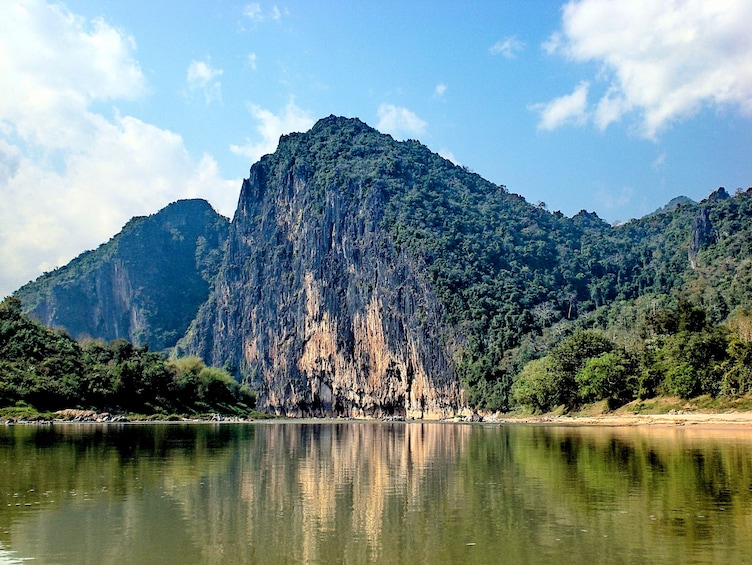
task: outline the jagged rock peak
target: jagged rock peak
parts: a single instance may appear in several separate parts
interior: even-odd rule
[[[188,216],[210,212],[216,213],[214,209],[210,203],[204,199],[200,198],[192,198],[188,199],[179,199],[168,204],[156,212],[147,216],[133,216],[126,224],[126,225],[135,220],[146,217],[159,217],[164,218],[170,216],[176,217],[183,216]]]
[[[189,199],[180,199],[169,204],[156,213],[162,215],[177,214],[181,213],[186,215],[216,212],[211,204],[207,200],[200,198],[193,198]]]
[[[378,143],[377,139],[386,144],[381,148],[408,145],[417,147],[439,159],[445,160],[438,155],[431,153],[429,149],[416,140],[398,141],[394,140],[391,135],[380,132],[359,119],[331,115],[317,121],[311,129],[306,132],[296,132],[281,136],[277,151],[261,159],[273,159],[287,156],[291,153],[312,150],[316,153],[328,157],[337,156],[337,152],[344,150],[351,149],[353,145],[368,140]],[[362,151],[347,156],[363,157]]]
[[[336,140],[340,135],[348,133],[351,135],[356,134],[366,134],[381,135],[392,138],[386,134],[382,134],[364,122],[357,118],[350,118],[339,116],[332,115],[319,119],[307,132],[294,132],[287,134],[281,136],[279,142],[277,150],[275,154],[287,152],[294,149],[300,141],[314,137],[322,138],[326,137]]]
[[[381,135],[386,135],[379,132],[364,122],[357,118],[349,118],[332,114],[327,117],[319,119],[309,131],[314,135],[319,135],[325,132],[339,132],[347,130],[354,132],[371,133]]]
[[[395,416],[439,417],[453,414],[464,403],[452,362],[458,343],[452,329],[443,322],[442,307],[427,278],[422,260],[398,246],[384,221],[392,194],[405,192],[428,159],[447,163],[417,143],[401,145],[358,120],[331,116],[319,121],[309,132],[282,137],[277,151],[255,163],[243,185],[224,260],[211,300],[204,306],[180,349],[201,356],[211,364],[229,367],[259,391],[259,408],[286,415]],[[398,146],[411,148],[409,156],[397,150]]]
[[[707,201],[713,202],[716,201],[720,201],[725,200],[730,198],[730,196],[724,187],[720,187],[715,191],[708,196]]]
[[[573,216],[573,221],[577,224],[582,226],[593,227],[604,227],[608,225],[605,221],[598,216],[596,212],[589,212],[583,209]]]

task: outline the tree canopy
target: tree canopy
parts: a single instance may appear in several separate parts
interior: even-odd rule
[[[20,299],[9,296],[0,305],[0,407],[26,403],[40,410],[54,410],[73,408],[126,411],[149,414],[169,413],[200,414],[214,413],[229,414],[246,414],[254,407],[255,397],[248,387],[237,382],[224,370],[208,367],[198,358],[168,360],[163,354],[150,351],[148,346],[136,346],[120,338],[109,343],[89,339],[79,344],[64,333],[44,327],[23,314]]]

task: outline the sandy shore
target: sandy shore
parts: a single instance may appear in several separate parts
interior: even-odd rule
[[[484,418],[484,421],[513,424],[542,424],[588,426],[596,425],[621,427],[626,426],[723,426],[748,426],[752,432],[752,412],[710,413],[684,412],[676,412],[663,414],[607,414],[595,416],[548,416]]]

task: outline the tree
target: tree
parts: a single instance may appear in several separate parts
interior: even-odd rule
[[[607,399],[611,408],[631,400],[635,397],[638,387],[637,376],[637,368],[635,360],[622,349],[616,349],[594,357],[589,358],[581,370],[577,373],[575,378],[578,388],[578,394],[581,401],[586,402],[592,402]]]
[[[563,341],[552,349],[547,356],[527,363],[515,380],[512,390],[513,400],[519,404],[527,406],[536,411],[548,411],[560,405],[571,408],[579,402],[606,398],[613,393],[617,397],[626,396],[626,391],[621,390],[620,383],[631,369],[631,365],[627,362],[626,355],[618,354],[593,361],[615,350],[615,344],[607,338],[593,331],[585,331],[577,333]],[[611,375],[610,370],[621,371]],[[584,393],[580,389],[581,385],[585,387]]]
[[[197,357],[168,362],[162,354],[149,351],[148,346],[135,347],[125,340],[117,339],[107,344],[102,341],[86,340],[81,346],[64,333],[51,330],[33,321],[22,313],[20,300],[9,298],[0,303],[0,407],[24,401],[39,409],[50,410],[77,407],[98,409],[113,408],[150,413],[195,412],[245,413],[255,405],[255,397],[249,388],[238,383],[224,370],[205,366]]]
[[[561,373],[560,386],[561,403],[571,407],[580,399],[577,388],[576,375],[585,365],[589,359],[614,350],[614,343],[607,338],[593,331],[583,331],[575,334],[554,347],[549,355],[556,371]]]
[[[550,411],[562,403],[562,384],[566,376],[555,368],[551,357],[545,357],[530,362],[526,364],[512,386],[512,398],[516,404],[528,407],[538,413]]]
[[[741,309],[731,317],[728,323],[729,328],[735,332],[739,340],[747,343],[752,342],[752,311],[745,309]]]
[[[655,365],[659,373],[663,373],[663,381],[659,388],[662,392],[686,398],[704,394],[715,396],[720,393],[724,365],[728,358],[728,341],[725,329],[718,327],[696,332],[682,331],[665,339],[661,348],[656,352]]]

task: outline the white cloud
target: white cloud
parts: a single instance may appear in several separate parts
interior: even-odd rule
[[[562,30],[554,34],[543,46],[550,53],[558,52],[575,62],[594,62],[602,67],[598,74],[608,77],[607,92],[599,101],[594,112],[596,126],[603,128],[633,112],[637,112],[642,135],[654,139],[659,131],[676,121],[690,117],[705,105],[736,109],[746,116],[752,116],[752,43],[749,32],[749,23],[752,19],[752,3],[747,0],[726,0],[715,2],[696,0],[657,2],[653,0],[635,0],[628,2],[615,2],[608,0],[581,0],[568,2],[563,9]]]
[[[207,62],[193,60],[188,67],[186,79],[190,90],[198,90],[202,92],[206,103],[209,104],[215,101],[221,102],[221,83],[215,79],[223,74],[223,70],[214,68]]]
[[[530,107],[540,113],[539,129],[548,130],[552,130],[567,124],[576,125],[583,125],[587,120],[587,97],[589,85],[587,82],[582,82],[571,94],[560,97],[544,104],[537,104]]]
[[[599,101],[594,112],[594,118],[596,126],[601,130],[605,130],[607,126],[613,122],[619,121],[624,114],[630,110],[631,104],[621,92],[617,88],[611,87],[603,97]]]
[[[268,20],[280,21],[282,13],[275,4],[269,11],[264,11],[259,3],[248,3],[243,9],[243,16],[245,17],[255,24]]]
[[[231,145],[230,149],[233,153],[247,157],[254,163],[263,156],[274,152],[278,144],[280,136],[293,132],[299,132],[306,131],[313,126],[314,120],[309,113],[298,107],[291,99],[280,114],[275,114],[271,111],[254,104],[249,104],[248,110],[257,122],[256,130],[261,138],[257,141],[246,140],[246,145]]]
[[[665,166],[667,158],[666,152],[662,152],[651,164],[651,168],[656,172],[662,170]]]
[[[249,19],[253,22],[259,21],[263,18],[260,3],[250,3],[245,6],[243,10],[243,15]]]
[[[63,148],[79,144],[78,130],[85,120],[85,110],[91,102],[123,98],[137,98],[146,92],[146,85],[138,63],[133,56],[134,42],[132,38],[108,26],[101,18],[88,22],[58,5],[47,5],[40,1],[30,0],[22,3],[14,3],[4,9],[0,24],[0,101],[0,131],[6,134],[12,131],[27,142],[43,144],[47,147]]]
[[[515,58],[517,52],[522,51],[525,47],[525,43],[512,36],[500,41],[499,41],[489,48],[489,52],[494,55],[500,54],[508,59]]]
[[[252,70],[256,70],[257,68],[257,54],[254,52],[250,52],[247,56],[246,60],[248,65]]]
[[[6,294],[42,272],[64,264],[84,250],[93,248],[115,234],[131,216],[154,213],[170,202],[181,198],[198,197],[209,199],[218,211],[231,216],[236,204],[240,180],[228,181],[221,178],[213,157],[205,155],[196,163],[187,152],[180,136],[127,116],[110,121],[92,115],[91,127],[80,135],[88,140],[87,146],[64,152],[64,168],[60,172],[29,157],[18,157],[19,147],[6,146],[0,149],[0,161],[13,163],[9,174],[0,177],[0,191],[3,201],[0,213],[0,260],[4,266],[0,276],[0,295]]]
[[[450,161],[456,165],[461,165],[461,164],[452,151],[446,148],[441,148],[443,149],[438,150],[438,154],[444,158]]]
[[[542,45],[543,50],[550,55],[554,54],[562,47],[563,41],[561,32],[556,31],[552,34]]]
[[[413,137],[418,137],[425,133],[427,125],[425,121],[421,119],[414,113],[408,109],[390,104],[381,104],[377,110],[378,123],[376,128],[383,133],[388,133],[392,135],[396,138]]]
[[[442,98],[445,93],[447,89],[447,85],[442,83],[436,85],[434,92],[435,97]]]
[[[148,90],[136,59],[133,39],[99,19],[89,22],[60,6],[31,0],[7,7],[0,22],[0,163],[0,262],[0,296],[4,296],[32,278],[109,239],[132,216],[153,213],[170,202],[184,197],[203,197],[212,201],[223,214],[233,213],[240,182],[222,180],[213,157],[205,155],[197,162],[189,155],[180,136],[129,116],[107,117],[91,110],[94,102],[140,97]]]

